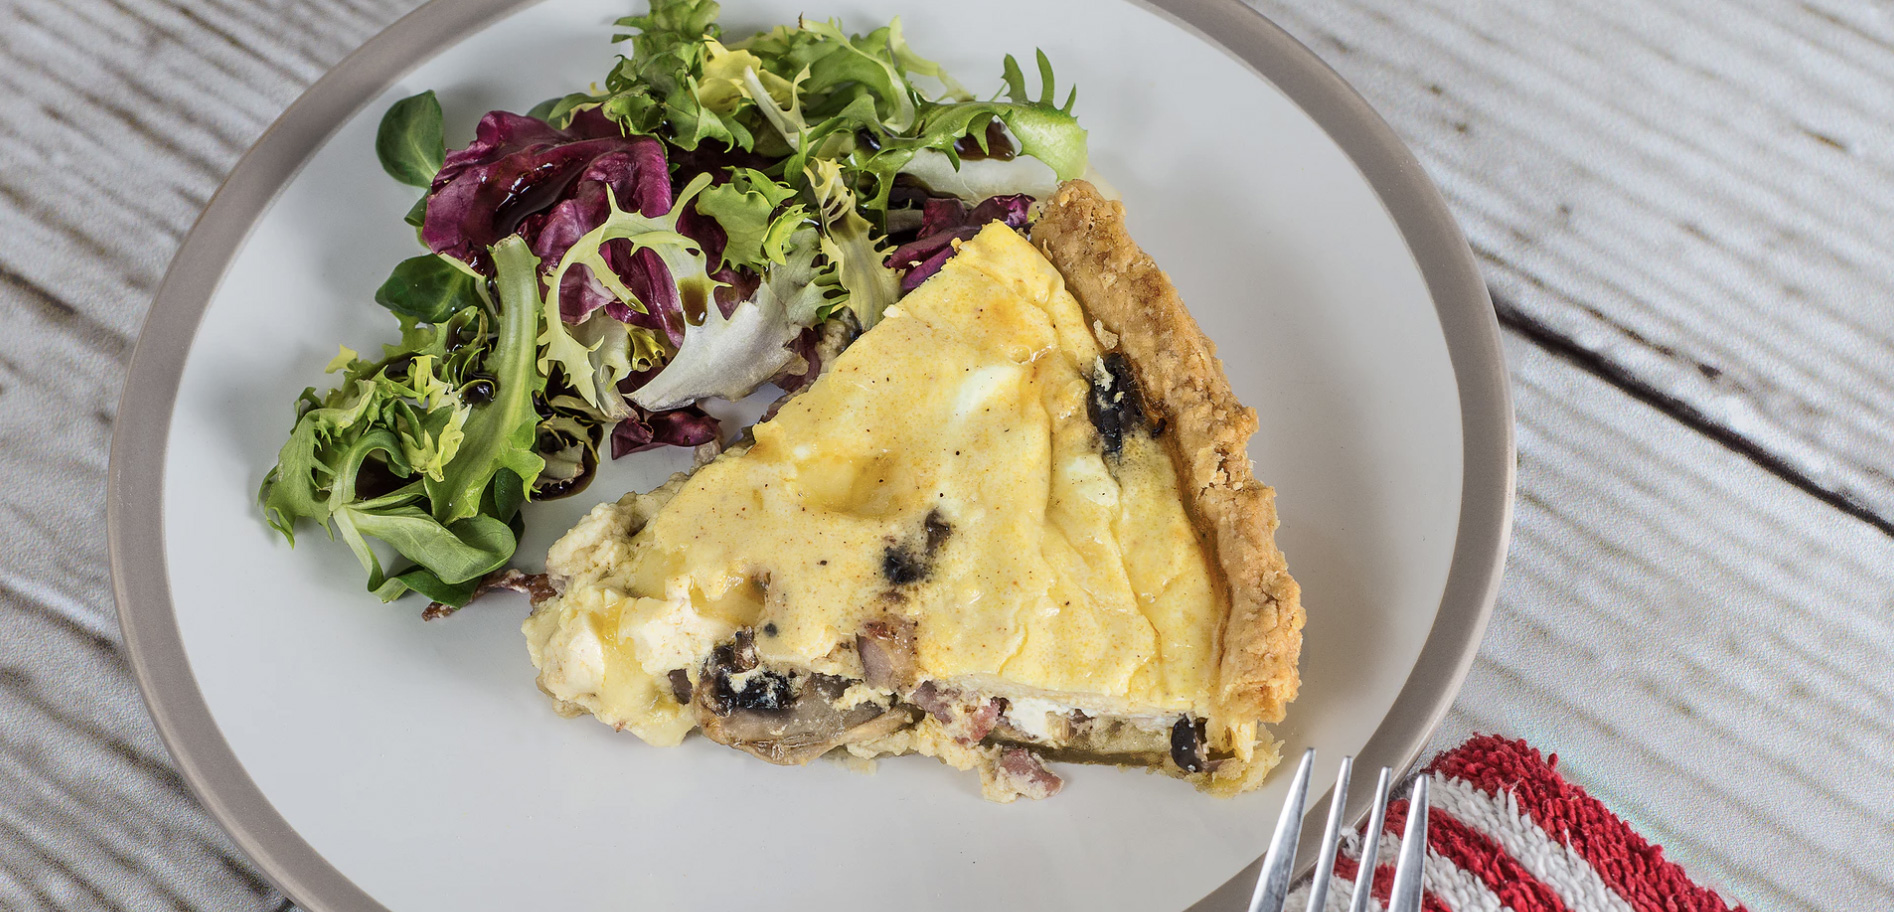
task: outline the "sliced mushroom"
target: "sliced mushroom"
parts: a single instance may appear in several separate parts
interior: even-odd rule
[[[773,763],[801,766],[841,744],[878,738],[909,726],[914,718],[910,710],[866,702],[844,708],[837,705],[851,682],[829,675],[783,672],[759,667],[747,630],[730,643],[718,648],[704,667],[692,706],[706,737]]]

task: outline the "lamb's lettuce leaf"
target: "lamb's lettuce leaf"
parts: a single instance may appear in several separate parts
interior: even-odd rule
[[[435,93],[430,90],[395,102],[384,115],[379,125],[375,145],[379,161],[388,175],[405,184],[427,188],[443,164],[445,149],[443,135],[443,115]]]
[[[375,293],[375,301],[399,316],[427,323],[440,323],[466,307],[481,305],[483,299],[480,290],[484,283],[480,276],[459,261],[445,256],[429,254],[404,260],[396,266],[389,278]]]

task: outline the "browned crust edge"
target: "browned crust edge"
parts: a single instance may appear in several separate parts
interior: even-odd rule
[[[1195,522],[1216,541],[1218,559],[1231,588],[1231,609],[1224,626],[1218,673],[1221,708],[1232,718],[1279,722],[1299,689],[1298,663],[1305,615],[1297,586],[1273,537],[1278,524],[1273,489],[1255,480],[1246,444],[1259,425],[1254,411],[1236,400],[1213,345],[1188,312],[1169,279],[1125,231],[1123,206],[1100,195],[1090,183],[1077,179],[1063,183],[1030,231],[1033,241],[1065,278],[1066,285],[1092,318],[1117,337],[1145,393],[1166,417]]]

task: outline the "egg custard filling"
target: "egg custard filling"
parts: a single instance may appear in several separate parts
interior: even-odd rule
[[[1134,324],[1115,332],[1104,324],[1109,307],[1083,307],[1051,260],[1016,231],[996,222],[965,243],[946,265],[841,353],[816,382],[752,429],[755,441],[655,490],[599,506],[551,549],[547,568],[556,590],[523,625],[540,686],[564,714],[588,713],[655,746],[677,745],[692,731],[774,763],[801,764],[835,750],[861,759],[918,752],[980,775],[987,798],[1047,797],[1062,785],[1045,760],[1149,767],[1223,794],[1255,787],[1278,758],[1260,723],[1277,720],[1295,688],[1294,654],[1282,656],[1285,629],[1299,649],[1300,602],[1271,542],[1266,619],[1257,615],[1254,570],[1227,561],[1228,514],[1206,501],[1203,473],[1173,410],[1147,392],[1138,345],[1154,341]],[[1274,511],[1251,519],[1273,533]]]

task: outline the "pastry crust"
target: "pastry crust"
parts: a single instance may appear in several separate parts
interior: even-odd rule
[[[1076,180],[1063,183],[1032,228],[1032,240],[1065,278],[1067,287],[1101,328],[1101,342],[1115,335],[1150,403],[1163,414],[1194,522],[1213,542],[1231,593],[1231,609],[1223,627],[1218,674],[1221,708],[1231,718],[1278,722],[1299,689],[1298,663],[1305,615],[1298,588],[1273,537],[1278,524],[1273,489],[1255,480],[1246,444],[1259,425],[1254,411],[1236,400],[1212,343],[1198,327],[1166,275],[1126,232],[1122,204],[1105,198],[1088,182]]]

